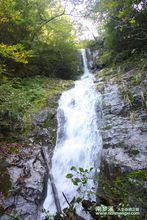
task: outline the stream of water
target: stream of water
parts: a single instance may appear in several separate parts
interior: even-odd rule
[[[70,202],[74,196],[77,196],[76,188],[66,176],[70,171],[71,167],[74,166],[78,168],[81,167],[87,169],[91,167],[98,167],[99,163],[100,157],[99,157],[102,145],[102,140],[99,129],[99,123],[100,118],[98,116],[100,111],[101,105],[101,95],[96,90],[94,82],[94,77],[89,71],[87,62],[86,53],[84,49],[81,52],[83,60],[83,65],[84,73],[80,80],[76,81],[74,88],[71,89],[62,93],[59,101],[59,105],[57,113],[58,124],[57,137],[57,141],[52,159],[52,166],[50,171],[54,179],[61,208],[62,209],[68,206],[62,193],[64,193]],[[44,203],[44,208],[52,214],[56,213],[56,208],[50,180],[49,179],[48,185],[48,189],[47,196]]]

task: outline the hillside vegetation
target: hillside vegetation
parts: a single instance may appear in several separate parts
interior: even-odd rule
[[[5,134],[6,131],[10,131],[21,130],[24,125],[24,119],[28,116],[25,114],[35,108],[38,102],[38,109],[43,103],[48,94],[47,90],[48,84],[52,87],[54,83],[50,78],[67,79],[76,79],[81,72],[80,67],[80,59],[73,26],[69,18],[65,14],[64,8],[62,6],[59,1],[37,0],[29,0],[25,1],[21,0],[1,0],[0,4],[0,80],[0,125],[2,134]],[[3,140],[4,135],[1,134]]]

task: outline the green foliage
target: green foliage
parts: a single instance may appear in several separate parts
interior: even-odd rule
[[[96,47],[100,52],[99,60],[105,65],[111,64],[112,61],[119,62],[133,55],[133,53],[139,52],[147,49],[147,32],[146,19],[147,21],[146,1],[130,0],[126,0],[122,1],[120,0],[116,1],[110,0],[100,0],[95,2],[93,9],[93,18],[98,24],[98,31],[100,28],[100,23],[102,30],[99,34],[99,38],[95,42]],[[100,39],[103,39],[103,46],[100,42]]]
[[[13,205],[10,207],[9,207],[8,211],[6,207],[6,210],[1,204],[0,206],[0,216],[4,216],[3,215],[7,218],[15,220],[21,220],[18,214],[18,213]]]
[[[136,170],[123,173],[123,175],[119,174],[118,174],[113,178],[110,179],[105,177],[101,175],[98,176],[96,175],[93,176],[93,181],[97,182],[98,181],[97,198],[103,199],[110,206],[114,208],[116,212],[118,208],[123,207],[140,207],[145,208],[145,204],[146,200],[145,195],[145,187],[144,183],[146,182],[147,178],[147,173],[145,169],[139,169],[141,170]],[[72,167],[71,170],[73,170],[75,174],[76,175],[71,175],[70,178],[74,185],[74,183],[75,179],[79,179],[78,180],[76,185],[78,186],[77,190],[80,194],[79,200],[80,204],[84,201],[85,198],[89,200],[90,200],[90,194],[94,195],[96,191],[97,190],[92,188],[88,188],[88,183],[91,179],[90,174],[93,168],[89,170],[81,168],[77,169],[76,167]],[[91,211],[96,214],[95,211],[95,207],[98,205],[94,202],[92,206],[87,210],[90,214],[92,212]],[[134,219],[144,219],[142,215],[140,215],[139,218],[136,215]],[[81,185],[86,188],[85,189],[84,191],[79,190]],[[83,183],[83,175],[86,180],[86,183]],[[133,217],[131,216],[127,216],[126,219],[130,219]],[[83,193],[86,191],[88,194]],[[74,201],[76,201],[76,198],[74,198]]]
[[[82,201],[82,198],[87,194],[89,196],[94,193],[93,189],[85,189],[88,184],[88,181],[91,180],[92,180],[93,176],[92,178],[92,173],[93,167],[89,168],[90,169],[86,169],[79,167],[81,168],[75,168],[77,167],[73,166],[71,167],[71,171],[73,171],[73,173],[70,173],[66,175],[66,178],[71,179],[71,180],[73,184],[74,185],[78,187],[77,190],[81,197],[80,197]]]
[[[93,44],[93,40],[85,39],[86,40],[81,40],[79,43],[79,48],[82,48],[80,49],[85,48],[86,48]]]
[[[51,96],[53,98],[54,94],[56,94],[60,92],[64,89],[66,82],[57,80],[50,79],[44,76],[33,76],[35,77],[22,78],[16,77],[12,79],[10,79],[6,77],[1,77],[0,92],[0,124],[1,132],[5,133],[6,132],[14,131],[18,131],[19,134],[21,130],[22,130],[24,126],[27,127],[27,123],[29,123],[29,115],[31,112],[35,112],[39,110],[39,108],[40,108],[46,105],[46,99]]]
[[[112,125],[108,125],[103,128],[105,130],[110,130],[112,127]]]
[[[100,179],[100,190],[98,190],[98,195],[103,196],[103,197],[108,199],[109,202],[113,205],[117,205],[121,203],[123,205],[129,205],[133,207],[134,206],[145,207],[145,194],[144,196],[145,191],[144,184],[147,178],[147,175],[146,170],[142,169],[143,170],[137,170],[129,172],[126,172],[123,176],[119,175],[116,176],[116,178],[109,180],[101,176]]]
[[[23,0],[18,1],[16,0],[2,0],[0,3],[0,54],[1,58],[0,67],[0,72],[4,74],[8,72],[12,76],[16,75],[18,76],[43,75],[62,78],[73,78],[79,74],[80,74],[79,59],[79,52],[78,52],[72,24],[68,17],[64,15],[65,13],[62,6],[58,0],[49,1],[47,0],[29,0],[24,2]]]
[[[137,149],[132,149],[130,152],[131,155],[135,156],[139,154],[139,150]]]
[[[115,145],[116,148],[120,148],[124,149],[128,146],[125,144],[126,143],[122,141],[116,144]]]
[[[66,175],[66,178],[70,178],[69,179],[73,177],[73,174],[70,174],[70,173]]]
[[[15,45],[11,46],[6,45],[4,44],[0,44],[0,53],[3,57],[10,58],[16,61],[16,62],[27,63],[28,63],[27,59],[30,55],[30,51],[25,51],[23,46],[20,44]]]
[[[107,14],[105,20],[105,25],[104,23],[105,29],[106,47],[112,48],[117,51],[128,50],[130,50],[136,48],[140,49],[146,45],[146,31],[147,33],[146,24],[146,17],[147,19],[146,10],[146,3],[142,2],[142,6],[140,10],[136,7],[140,4],[140,1],[124,0],[126,1],[109,1],[101,0],[99,3],[98,10],[100,9],[101,13]]]

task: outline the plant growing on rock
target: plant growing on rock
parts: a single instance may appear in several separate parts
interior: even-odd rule
[[[94,217],[96,214],[96,207],[103,205],[107,207],[113,207],[116,212],[119,208],[127,207],[139,207],[140,211],[145,208],[145,188],[144,184],[147,179],[147,174],[144,169],[140,170],[136,170],[124,173],[123,175],[118,175],[113,179],[109,180],[100,175],[98,176],[96,175],[91,178],[91,172],[94,168],[86,169],[73,167],[70,169],[74,172],[67,174],[67,178],[71,179],[72,183],[77,186],[77,192],[79,192],[78,203],[85,209],[83,210],[87,212]],[[95,186],[94,188],[89,188],[88,182],[92,180],[98,183],[99,187]],[[143,219],[144,214],[140,214],[140,216],[133,217],[133,219],[140,220],[138,219]],[[89,197],[92,195],[97,197],[97,202],[93,201],[93,198]],[[74,198],[74,208],[76,208],[76,204],[77,202],[76,198]],[[126,219],[132,219],[133,216],[127,216]],[[115,216],[113,217],[109,219],[115,219]],[[99,217],[97,216],[96,220]],[[97,187],[97,192],[96,190]]]

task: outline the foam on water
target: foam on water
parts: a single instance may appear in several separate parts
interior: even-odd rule
[[[57,190],[60,203],[62,209],[68,206],[62,193],[63,192],[70,202],[73,198],[73,197],[77,195],[76,188],[66,176],[70,171],[71,166],[80,167],[87,169],[91,167],[94,167],[96,163],[99,164],[99,156],[102,145],[102,139],[98,127],[98,123],[99,123],[96,110],[100,107],[101,103],[101,96],[96,90],[94,82],[94,76],[90,72],[88,68],[86,54],[84,48],[81,52],[83,60],[84,73],[80,80],[76,81],[74,88],[71,89],[62,93],[59,101],[59,105],[57,115],[58,122],[57,141],[52,159],[52,165],[51,170]],[[52,188],[49,180],[48,185],[48,189],[47,196],[44,203],[44,208],[47,209],[51,213],[55,213],[56,209]]]

